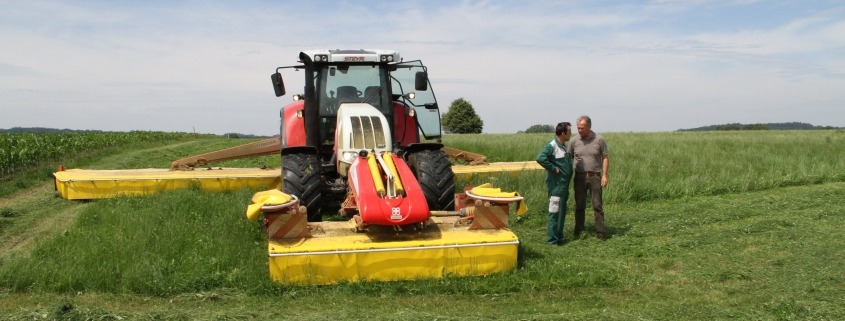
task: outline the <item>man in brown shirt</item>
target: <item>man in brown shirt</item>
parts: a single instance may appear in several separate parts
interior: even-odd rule
[[[602,136],[597,134],[591,130],[591,118],[585,115],[578,118],[577,127],[579,135],[572,139],[569,148],[574,157],[574,177],[575,221],[574,234],[577,238],[584,229],[586,198],[588,191],[591,196],[591,201],[595,218],[595,228],[597,237],[604,240],[607,236],[604,224],[604,215],[602,203],[602,189],[608,185],[608,168],[609,164],[607,144]]]

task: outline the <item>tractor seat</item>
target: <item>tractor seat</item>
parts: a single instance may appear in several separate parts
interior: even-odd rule
[[[376,92],[381,88],[378,86],[370,86],[365,89],[363,97],[369,97],[370,102],[371,101],[378,101],[379,97],[378,93]]]
[[[358,102],[359,97],[359,93],[356,87],[352,86],[342,86],[337,88],[337,97],[339,103],[350,102]]]

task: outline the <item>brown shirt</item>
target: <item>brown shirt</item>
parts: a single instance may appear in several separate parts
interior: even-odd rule
[[[591,131],[591,135],[589,139],[583,140],[580,135],[576,135],[571,141],[569,147],[570,151],[574,156],[574,169],[576,173],[589,172],[601,172],[602,168],[602,160],[603,156],[608,155],[608,150],[607,145],[603,137]]]

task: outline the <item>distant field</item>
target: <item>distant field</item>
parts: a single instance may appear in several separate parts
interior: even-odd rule
[[[258,225],[245,219],[243,213],[253,191],[246,190],[215,194],[186,190],[146,197],[73,202],[57,198],[47,177],[34,187],[0,198],[0,315],[9,320],[54,319],[185,319],[425,320],[698,319],[831,320],[845,318],[845,282],[840,265],[845,261],[845,242],[838,227],[845,224],[845,148],[845,130],[665,133],[605,133],[611,152],[610,185],[605,193],[610,240],[602,242],[587,235],[558,248],[544,245],[546,196],[541,172],[473,179],[460,185],[488,182],[525,195],[530,211],[511,225],[521,241],[519,267],[515,272],[479,277],[308,287],[275,285],[267,279],[266,242]],[[149,144],[79,161],[69,154],[59,161],[87,169],[165,167],[174,159],[250,141],[205,138]],[[538,134],[482,135],[445,135],[443,144],[487,155],[490,161],[529,161],[552,136]],[[236,161],[221,166],[278,166],[278,156]],[[573,220],[568,214],[565,235],[571,237]]]

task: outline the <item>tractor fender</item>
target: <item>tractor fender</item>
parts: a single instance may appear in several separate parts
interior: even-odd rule
[[[292,147],[283,147],[281,150],[281,156],[292,154],[299,154],[318,155],[318,148],[311,146],[294,146]]]
[[[296,101],[282,108],[280,112],[281,119],[280,128],[280,132],[283,147],[294,146],[303,146],[308,145],[306,139],[305,122],[303,117],[304,105],[303,101]]]
[[[425,150],[440,150],[445,146],[441,143],[413,143],[415,144],[410,144],[404,148],[403,147],[403,152],[404,158],[413,153]]]

